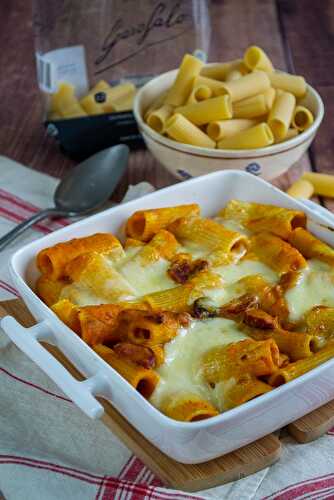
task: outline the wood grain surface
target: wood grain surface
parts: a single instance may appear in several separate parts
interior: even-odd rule
[[[303,74],[318,90],[324,99],[326,110],[326,117],[310,150],[288,173],[275,180],[277,186],[285,190],[304,170],[312,169],[319,172],[334,173],[334,165],[332,159],[334,152],[334,140],[330,122],[334,105],[334,68],[332,64],[334,53],[333,33],[334,17],[334,4],[333,0],[240,0],[211,0],[211,11],[212,33],[210,60],[226,60],[238,57],[249,44],[261,45],[270,55],[276,67]],[[0,33],[0,67],[1,71],[0,88],[0,115],[1,119],[0,136],[0,153],[35,169],[61,178],[75,163],[62,154],[53,139],[47,136],[42,123],[42,109],[36,81],[32,19],[32,0],[1,0],[0,5],[1,28]],[[176,182],[175,178],[169,173],[146,151],[140,151],[131,154],[129,168],[115,196],[116,201],[123,194],[128,184],[146,180],[160,187]],[[164,54],[167,70],[178,65],[172,54]],[[326,206],[334,209],[334,204],[327,199],[319,201]]]

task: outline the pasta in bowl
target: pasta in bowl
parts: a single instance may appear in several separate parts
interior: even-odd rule
[[[150,81],[138,92],[134,105],[134,114],[147,146],[155,157],[168,169],[182,179],[226,168],[243,169],[269,180],[281,174],[300,158],[311,142],[321,122],[324,111],[322,100],[317,92],[305,82],[303,77],[276,71],[265,53],[259,47],[251,47],[246,50],[244,58],[224,63],[205,64],[189,54],[184,57],[179,69],[164,74]]]
[[[301,210],[231,199],[213,218],[203,217],[197,203],[176,206],[138,210],[129,217],[125,225],[126,239],[123,244],[111,233],[99,233],[62,242],[42,250],[37,254],[37,267],[41,273],[36,286],[38,295],[74,332],[159,410],[172,419],[189,422],[210,418],[269,392],[334,357],[334,339],[332,335],[334,320],[334,250],[306,230],[306,216]]]

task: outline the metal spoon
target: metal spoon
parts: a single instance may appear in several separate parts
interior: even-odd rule
[[[94,155],[78,165],[67,174],[57,187],[54,194],[54,203],[55,207],[42,210],[30,218],[21,223],[5,235],[0,238],[0,250],[1,250],[27,229],[37,222],[48,217],[72,217],[86,214],[94,210],[106,202],[116,187],[126,168],[128,160],[129,148],[125,145],[121,144],[104,150]]]

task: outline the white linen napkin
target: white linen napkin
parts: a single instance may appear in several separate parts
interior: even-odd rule
[[[47,376],[11,343],[3,342],[0,346],[0,489],[6,499],[59,500],[66,499],[77,500],[149,500],[222,499],[243,500],[268,498],[334,498],[334,431],[329,433],[318,441],[307,445],[298,445],[289,438],[284,439],[284,452],[281,461],[271,467],[239,481],[194,494],[190,494],[165,488],[159,479],[137,458],[99,421],[91,421],[69,400]],[[12,228],[19,222],[39,209],[49,207],[58,180],[34,171],[0,156],[0,236]],[[52,222],[46,221],[31,229],[0,254],[0,300],[12,299],[18,296],[8,272],[8,260],[13,252],[28,242],[69,222],[65,221]],[[144,194],[154,189],[150,184],[142,183],[128,190],[127,200]]]

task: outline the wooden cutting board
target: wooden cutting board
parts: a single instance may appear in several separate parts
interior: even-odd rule
[[[268,435],[246,446],[228,454],[202,464],[182,464],[171,459],[146,440],[133,426],[126,421],[108,401],[100,399],[105,409],[105,413],[102,418],[103,423],[136,455],[168,486],[178,489],[193,492],[206,489],[239,479],[267,467],[277,461],[281,454],[281,443],[278,437],[273,434]],[[316,410],[288,426],[289,433],[299,442],[307,442],[315,439],[322,435],[334,425],[334,401]],[[8,314],[13,316],[25,327],[31,326],[36,322],[21,300],[12,300],[0,303],[0,318]],[[84,379],[80,374],[58,349],[52,346],[45,344],[48,350],[78,379]]]

